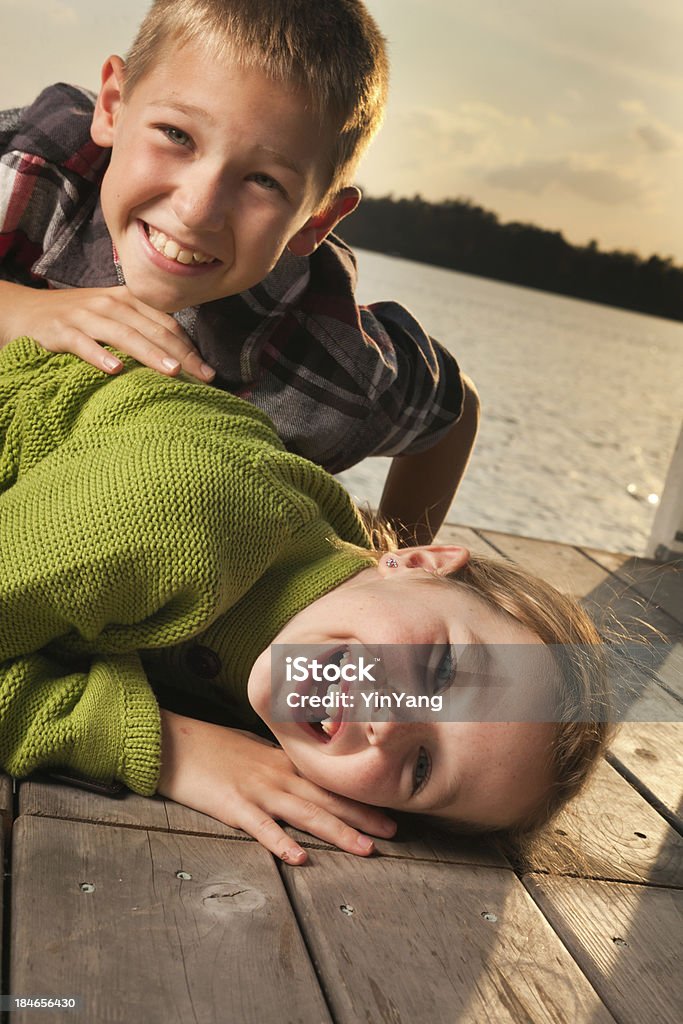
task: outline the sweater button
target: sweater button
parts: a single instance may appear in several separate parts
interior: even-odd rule
[[[221,673],[222,664],[218,655],[210,648],[197,644],[190,649],[187,656],[188,665],[191,671],[202,678],[209,679],[213,679]]]

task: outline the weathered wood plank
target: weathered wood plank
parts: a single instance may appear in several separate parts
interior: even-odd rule
[[[466,547],[474,554],[490,557],[500,557],[494,546],[488,543],[480,533],[471,528],[452,523],[446,522],[441,527],[435,540],[439,544],[449,544]]]
[[[4,875],[5,855],[6,844],[10,842],[9,837],[4,831],[0,831],[0,862],[3,866],[3,883],[0,887],[0,920],[4,920],[5,899],[7,898],[7,889],[6,880]],[[3,962],[4,953],[5,927],[0,930],[0,962]]]
[[[105,824],[117,824],[134,827],[168,830],[168,820],[163,800],[154,798],[150,799],[128,792],[119,797],[111,797],[91,792],[74,786],[36,778],[21,782],[19,790],[19,814],[59,818]]]
[[[526,863],[531,870],[596,878],[655,884],[672,887],[683,887],[683,839],[615,769],[602,759],[586,789],[563,810],[526,857]]]
[[[617,576],[578,549],[566,545],[513,536],[484,530],[483,535],[503,554],[564,592],[571,593],[581,599],[601,630],[621,643],[634,641],[629,650],[635,662],[633,677],[630,684],[636,691],[642,687],[647,674],[654,674],[673,692],[683,699],[683,628],[670,615],[631,587],[628,581]]]
[[[0,772],[0,828],[3,835],[8,837],[11,830],[14,812],[13,809],[14,804],[13,785],[12,777]]]
[[[620,1024],[667,1024],[680,1019],[683,1005],[683,975],[680,958],[680,942],[683,926],[683,896],[682,891],[625,884],[533,875],[525,878],[526,885],[606,1005]]]
[[[683,560],[679,563],[674,562],[660,563],[647,559],[583,548],[585,554],[628,584],[630,588],[637,591],[651,603],[655,604],[664,610],[679,623],[683,623]]]
[[[483,538],[497,549],[501,555],[512,560],[553,585],[563,593],[571,593],[578,597],[584,597],[597,588],[603,586],[610,577],[609,571],[584,554],[579,549],[563,544],[520,537],[489,530],[481,531]],[[622,583],[620,590],[626,589]],[[615,587],[619,585],[615,580]]]
[[[321,854],[314,864],[302,871],[283,866],[283,873],[310,950],[314,951],[319,973],[336,1024],[356,1024],[360,1021],[406,1024],[421,1021],[467,1024],[537,1024],[590,1024],[613,1021],[512,871],[409,861],[372,860],[360,863],[343,854]]]
[[[215,819],[168,800],[157,798],[146,798],[130,793],[114,798],[86,791],[73,786],[31,780],[21,784],[19,795],[20,813],[78,821],[217,837],[246,841],[252,841],[250,836]],[[386,857],[411,858],[477,864],[485,866],[507,866],[505,858],[484,840],[450,837],[431,830],[423,830],[423,834],[408,822],[403,822],[397,840],[388,841],[377,839],[376,844],[378,852]],[[333,850],[332,846],[304,832],[288,827],[288,832],[306,848]]]
[[[507,859],[484,838],[451,836],[425,825],[410,820],[409,816],[399,816],[399,830],[395,838],[391,840],[375,839],[376,852],[383,857],[412,860],[413,859],[458,864],[468,864],[489,867],[511,867]],[[331,845],[292,828],[287,828],[288,833],[296,838],[302,845],[328,851],[337,849]]]
[[[683,826],[683,722],[628,722],[620,726],[610,747],[609,760],[631,782],[679,829]]]
[[[258,845],[22,816],[15,824],[11,992],[81,996],[81,1010],[68,1015],[69,1021],[162,1024],[195,1022],[236,1021],[256,1024],[283,1019],[283,1007],[292,1008],[291,1020],[315,1024],[331,1020],[273,860]],[[33,1021],[36,1014],[16,1012],[16,1022]],[[176,873],[182,870],[192,877],[182,881]],[[94,887],[94,891],[81,891],[83,882]]]

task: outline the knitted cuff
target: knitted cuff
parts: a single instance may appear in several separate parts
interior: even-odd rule
[[[141,795],[149,796],[155,792],[161,761],[161,730],[159,709],[139,658],[135,653],[101,657],[91,666],[87,690],[79,702],[78,713],[82,720],[78,741],[70,759],[70,767],[88,777],[108,781],[114,778]]]

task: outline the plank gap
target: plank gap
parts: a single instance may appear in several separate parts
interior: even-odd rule
[[[652,792],[647,785],[620,760],[618,756],[608,750],[605,754],[605,759],[668,823],[673,828],[681,835],[683,835],[683,821],[679,815],[672,811]]]
[[[668,890],[675,889],[683,889],[683,878],[679,881],[670,882],[643,880],[639,881],[605,875],[597,873],[587,873],[583,874],[564,870],[554,871],[534,869],[521,869],[515,872],[521,881],[531,876],[548,879],[557,878],[564,878],[589,881],[604,882],[632,887],[639,887],[644,890],[656,888]]]

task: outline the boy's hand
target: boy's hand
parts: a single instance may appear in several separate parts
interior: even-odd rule
[[[162,710],[162,767],[158,787],[160,794],[247,832],[271,852],[288,863],[297,865],[306,862],[307,854],[276,822],[280,819],[348,852],[364,856],[373,852],[374,844],[360,829],[388,838],[395,833],[395,824],[379,810],[329,792],[300,776],[285,753],[271,743],[249,733],[188,718]]]
[[[182,328],[170,315],[158,311],[135,298],[126,287],[43,290],[0,282],[0,344],[5,344],[18,335],[29,335],[50,351],[71,353],[109,374],[116,374],[122,367],[122,363],[101,345],[109,345],[131,356],[141,363],[166,375],[176,375],[182,369],[202,381],[212,380],[216,372],[204,363]]]

